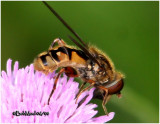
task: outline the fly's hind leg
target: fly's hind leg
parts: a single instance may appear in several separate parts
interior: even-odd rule
[[[65,67],[61,69],[55,79],[55,80],[52,90],[48,99],[48,104],[49,106],[50,99],[53,94],[55,89],[56,89],[57,82],[61,74],[64,73],[69,77],[77,77],[78,76],[76,71],[71,67]]]
[[[65,48],[66,44],[61,38],[56,38],[52,43],[49,48],[49,50],[53,48],[57,42],[59,46],[62,47],[62,48],[67,55],[69,55],[68,52],[67,48],[66,47]]]
[[[49,106],[50,99],[54,92],[56,88],[57,83],[60,76],[65,70],[63,67],[59,72],[58,75],[57,75],[55,80],[53,86],[52,90],[48,99],[48,104]]]
[[[58,45],[62,47],[66,45],[66,44],[61,38],[58,38],[54,39],[54,40],[50,46],[50,48],[53,48],[57,42],[58,44]]]

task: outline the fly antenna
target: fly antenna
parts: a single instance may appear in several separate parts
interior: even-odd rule
[[[94,59],[96,58],[90,53],[89,53],[88,49],[87,49],[80,44],[74,39],[69,35],[68,37],[80,48],[86,53],[89,57],[90,58],[94,61],[101,67],[100,63],[96,60],[98,59]]]
[[[88,47],[86,44],[74,30],[69,26],[57,12],[46,2],[45,1],[41,1],[47,6],[47,9],[48,7],[50,11],[63,23],[65,27],[71,31],[79,40],[87,49]]]

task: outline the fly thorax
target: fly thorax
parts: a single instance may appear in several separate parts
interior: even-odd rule
[[[101,69],[98,64],[92,61],[88,60],[87,63],[86,67],[79,68],[77,69],[79,73],[79,75],[82,79],[87,80],[92,80],[96,82],[101,82],[99,81],[103,78],[102,77],[106,76],[106,72]],[[106,83],[106,80],[105,81]]]

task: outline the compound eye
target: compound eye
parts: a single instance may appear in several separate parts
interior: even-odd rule
[[[110,87],[108,89],[109,94],[119,94],[122,89],[124,85],[123,79],[120,79],[117,83]]]

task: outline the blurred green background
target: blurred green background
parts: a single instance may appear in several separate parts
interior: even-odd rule
[[[106,105],[109,112],[113,111],[116,113],[114,118],[111,122],[137,122],[142,123],[151,122],[159,122],[159,1],[148,1],[140,2],[134,1],[124,2],[113,2],[109,1],[97,2],[54,2],[50,1],[49,3],[71,26],[84,40],[96,46],[108,54],[113,61],[116,67],[116,69],[121,71],[126,75],[124,88],[122,92],[123,97],[119,100],[115,95],[111,98],[110,102]],[[41,52],[47,50],[53,39],[60,37],[65,40],[68,44],[73,45],[73,44],[66,35],[72,35],[46,7],[42,2],[11,2],[1,1],[1,24],[2,28],[1,41],[1,69],[5,70],[7,58],[10,58],[14,61],[18,60],[20,63],[20,67],[24,67],[32,63],[35,56]],[[104,113],[101,105],[102,101],[98,100],[93,100],[93,102],[98,104],[99,115],[103,115]]]

